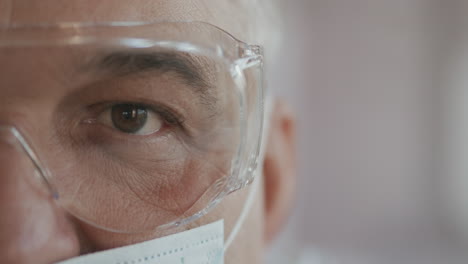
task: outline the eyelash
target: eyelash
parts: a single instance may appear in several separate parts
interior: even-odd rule
[[[185,119],[182,118],[180,114],[174,113],[174,111],[164,106],[158,105],[149,105],[131,102],[131,104],[133,104],[141,106],[153,111],[162,117],[165,122],[170,125],[183,127],[183,126]]]

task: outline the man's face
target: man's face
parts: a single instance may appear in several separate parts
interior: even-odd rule
[[[212,212],[194,223],[170,232],[156,232],[152,231],[134,234],[121,234],[94,227],[70,215],[53,201],[51,197],[28,178],[33,170],[27,167],[21,157],[12,156],[2,145],[1,157],[2,167],[0,171],[1,186],[0,255],[10,263],[50,263],[86,253],[132,244],[209,223],[222,218],[226,223],[225,231],[228,235],[242,208],[248,188],[229,196]],[[87,52],[45,48],[28,50],[18,49],[4,49],[1,53],[0,116],[2,123],[12,124],[26,133],[39,152],[53,156],[56,163],[63,164],[78,157],[56,152],[55,143],[65,148],[63,142],[52,142],[61,138],[59,131],[51,137],[50,133],[58,123],[69,122],[56,116],[74,115],[77,111],[70,102],[78,100],[87,100],[96,96],[106,97],[110,94],[132,94],[124,85],[131,80],[123,78],[116,82],[100,81],[85,89],[77,89],[96,76],[85,74],[88,69],[94,67],[87,64],[79,69],[80,77],[73,77],[78,70],[73,66],[84,57],[88,56]],[[71,22],[144,21],[205,21],[220,27],[242,39],[241,27],[235,14],[241,11],[240,6],[226,1],[149,0],[127,1],[114,0],[110,1],[70,1],[42,0],[38,1],[0,1],[0,23],[8,25]],[[250,231],[243,231],[240,236],[250,233],[249,246],[238,243],[227,254],[226,261],[244,262],[257,262],[262,243],[261,209],[249,216]],[[101,163],[99,171],[106,172],[102,156],[108,154],[89,151],[80,158],[81,164]],[[183,170],[178,170],[177,164],[164,167],[174,172],[172,178],[195,172],[197,163],[185,166]],[[62,165],[61,175],[75,172],[83,177],[93,169],[85,166],[66,168]],[[185,197],[194,188],[187,188],[184,194],[171,193],[170,189],[158,191],[163,196],[176,200],[175,196]],[[111,137],[105,128],[95,140],[106,143]],[[105,188],[97,179],[92,188],[103,188],[92,193],[98,195],[113,188]],[[128,152],[120,152],[114,143],[112,151],[119,154],[118,158],[129,160]],[[145,166],[146,157],[132,158],[132,165]],[[125,104],[115,110],[122,112],[139,111],[138,106],[134,109]],[[149,130],[161,128],[161,118],[154,118]],[[139,149],[140,153],[154,141],[143,144],[133,143],[133,149]],[[115,174],[126,170],[119,161],[114,161]],[[164,80],[167,86],[181,85],[169,77]],[[133,129],[131,124],[122,120],[122,129]],[[76,188],[76,197],[86,193],[86,189]],[[72,148],[79,148],[82,135],[80,134]],[[262,200],[259,192],[255,206],[259,208]],[[176,95],[170,101],[181,100],[185,95]],[[107,213],[97,210],[98,218]],[[112,220],[118,225],[121,218],[117,217]],[[68,184],[75,186],[81,185],[79,181]],[[187,207],[182,202],[177,204],[180,208]],[[79,197],[92,201],[91,197]],[[110,86],[114,87],[112,91],[107,90]],[[143,94],[139,97],[151,97]],[[63,98],[73,98],[68,101]],[[179,151],[171,149],[172,153]],[[188,183],[178,182],[183,185]]]
[[[75,133],[68,133],[59,128],[63,125],[80,128],[97,122],[109,125],[109,119],[97,117],[88,122],[70,123],[70,116],[77,116],[80,112],[74,103],[99,98],[113,100],[107,96],[132,96],[145,101],[152,96],[163,98],[169,94],[145,94],[146,84],[132,82],[131,74],[122,74],[122,78],[100,78],[108,73],[89,74],[89,70],[102,65],[106,66],[138,61],[144,65],[147,57],[139,58],[123,54],[99,57],[85,49],[35,48],[34,49],[8,48],[0,50],[0,125],[13,125],[25,133],[40,157],[47,157],[47,165],[60,177],[70,180],[64,186],[75,191],[68,194],[69,201],[78,200],[87,201],[81,205],[99,219],[105,218],[118,228],[147,221],[141,216],[135,217],[128,213],[146,211],[134,206],[123,190],[132,185],[131,181],[119,181],[115,175],[140,176],[164,165],[164,173],[171,176],[165,182],[172,186],[184,187],[184,192],[176,192],[171,188],[157,189],[156,194],[175,202],[166,204],[152,203],[169,211],[183,211],[192,205],[175,197],[187,198],[191,192],[201,194],[196,181],[182,182],[197,170],[207,175],[209,170],[223,171],[223,166],[201,166],[196,162],[187,162],[181,167],[182,159],[174,160],[171,165],[162,158],[164,153],[176,155],[190,148],[165,149],[175,145],[160,143],[172,140],[170,136],[163,137],[162,142],[148,141],[143,144],[127,139],[117,142],[106,126],[100,126],[98,136],[87,137],[86,129]],[[188,225],[166,231],[154,231],[122,233],[111,232],[77,218],[55,202],[42,181],[35,181],[35,168],[29,159],[8,148],[8,136],[0,131],[0,255],[3,263],[52,263],[83,254],[133,244],[204,225],[223,218],[227,238],[240,215],[251,186],[229,195],[211,212]],[[42,0],[38,1],[24,0],[11,1],[0,0],[0,25],[31,25],[70,22],[96,23],[114,21],[204,21],[221,28],[244,41],[250,26],[242,6],[235,1],[205,0],[137,0],[133,1],[113,0]],[[293,191],[294,161],[294,133],[291,115],[282,105],[276,104],[273,111],[268,146],[263,167],[264,175],[255,196],[255,201],[238,235],[225,256],[226,263],[260,263],[265,242],[273,237],[287,214]],[[143,136],[154,131],[163,130],[165,124],[178,125],[176,115],[155,115],[139,106],[123,103],[111,109],[120,125],[111,127],[130,132],[138,131]],[[164,101],[181,102],[189,109],[188,114],[196,115],[203,112],[194,100],[187,100],[188,87],[186,91]],[[200,160],[220,160],[226,152],[214,151],[208,156],[199,154],[211,144],[215,145],[216,137],[210,135],[204,144],[196,144]],[[150,186],[161,186],[144,177],[138,188],[129,188],[142,200],[150,200],[140,194],[147,190],[156,190]],[[177,79],[181,74],[169,74],[161,80],[166,88],[183,87],[184,82]],[[143,112],[150,125],[141,130],[137,122],[128,122],[129,113]],[[104,204],[112,205],[119,199],[127,202],[127,210],[104,211],[99,208]],[[106,151],[96,152],[94,148],[83,149],[82,139],[91,139],[94,143],[106,146]],[[193,132],[200,122],[208,128],[213,116],[206,112],[206,118],[198,116],[198,123],[189,124]],[[180,59],[169,56],[176,68],[169,71],[186,73]],[[159,144],[157,156],[132,154],[143,153],[154,144]],[[102,183],[103,174],[111,179],[107,185]],[[132,85],[138,87],[142,95],[128,88]],[[61,140],[64,136],[76,139],[67,143]],[[158,161],[154,168],[145,165],[154,160]],[[204,64],[203,60],[191,58],[192,62]],[[70,155],[69,148],[75,153],[80,150],[81,155]],[[229,124],[230,118],[222,118],[223,124]],[[211,76],[214,68],[203,72]],[[91,102],[91,110],[100,108]],[[110,159],[109,153],[117,154]],[[114,195],[105,195],[112,190]],[[96,170],[103,173],[96,176]]]

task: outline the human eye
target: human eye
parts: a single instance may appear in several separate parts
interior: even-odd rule
[[[172,111],[162,106],[150,106],[145,104],[134,102],[126,102],[122,103],[114,103],[108,104],[98,113],[96,118],[89,121],[97,124],[101,124],[117,132],[134,135],[151,135],[160,132],[166,128],[180,126],[182,125],[182,121],[180,117]]]

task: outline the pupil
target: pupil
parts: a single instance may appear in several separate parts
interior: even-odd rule
[[[146,108],[138,105],[128,104],[120,104],[112,107],[111,111],[112,121],[115,127],[123,132],[128,133],[135,133],[139,131],[146,124],[148,112],[147,112]]]

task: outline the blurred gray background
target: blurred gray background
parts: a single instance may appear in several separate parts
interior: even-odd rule
[[[446,106],[450,104],[451,65],[468,42],[463,41],[468,32],[465,16],[468,16],[468,0],[284,0],[285,37],[278,63],[268,70],[269,85],[292,105],[298,117],[299,178],[296,206],[286,228],[268,251],[267,263],[468,263],[461,246],[446,214],[446,169],[445,162]]]

